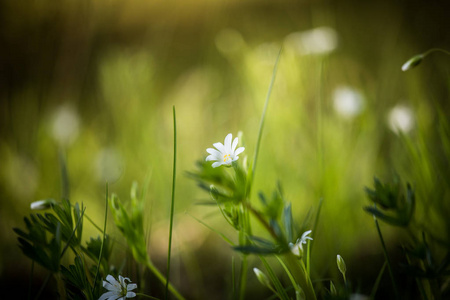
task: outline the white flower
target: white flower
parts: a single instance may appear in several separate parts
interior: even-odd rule
[[[124,300],[128,298],[132,298],[136,296],[136,293],[132,292],[132,290],[136,289],[137,285],[133,283],[126,284],[126,280],[131,281],[129,278],[125,278],[119,275],[119,282],[113,276],[109,275],[106,278],[107,281],[103,281],[103,287],[109,290],[101,296],[98,300]]]
[[[350,119],[360,114],[363,109],[364,104],[364,100],[362,95],[356,90],[350,87],[342,86],[335,89],[334,94],[333,101],[333,105],[336,112],[344,118]]]
[[[285,43],[288,49],[292,49],[300,55],[317,54],[317,55],[330,53],[337,48],[338,44],[338,34],[334,28],[328,27],[319,27],[304,31],[291,33],[285,39]]]
[[[393,132],[397,134],[402,133],[406,133],[410,132],[413,128],[415,123],[414,113],[412,109],[405,105],[399,104],[390,110],[388,117],[388,124],[390,128]]]
[[[307,243],[307,240],[313,240],[312,238],[308,236],[312,231],[313,230],[308,230],[302,234],[301,238],[298,239],[295,244],[290,243],[289,245],[292,253],[295,255],[299,257],[301,257],[303,253],[303,247],[302,245]]]
[[[30,206],[31,209],[34,210],[43,210],[51,208],[51,206],[55,204],[55,201],[52,199],[44,199],[46,200],[41,200],[32,202]]]
[[[206,161],[217,161],[212,164],[213,169],[222,165],[229,166],[240,157],[237,156],[245,150],[243,146],[236,149],[238,142],[237,136],[231,144],[232,139],[232,135],[230,132],[226,137],[223,144],[219,142],[213,144],[216,149],[210,148],[206,150],[210,155],[206,159]]]

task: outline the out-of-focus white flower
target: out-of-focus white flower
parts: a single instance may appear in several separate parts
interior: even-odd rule
[[[354,293],[350,295],[349,300],[367,300],[371,298],[367,296],[362,294],[356,293]]]
[[[128,298],[133,298],[137,294],[131,291],[137,288],[137,284],[131,283],[126,283],[127,279],[130,282],[132,281],[128,278],[125,278],[119,275],[119,282],[113,276],[109,275],[106,277],[106,281],[103,281],[103,287],[109,291],[104,293],[98,300],[124,300]]]
[[[78,115],[73,107],[68,105],[60,106],[54,114],[52,125],[52,132],[53,136],[60,144],[64,145],[68,145],[72,143],[78,135],[80,122]]]
[[[316,54],[324,54],[332,52],[337,47],[338,41],[338,37],[337,33],[333,28],[324,26],[304,31],[291,33],[285,39],[285,43],[286,47],[292,49],[296,52],[301,55]]]
[[[231,54],[239,52],[245,44],[244,40],[241,34],[237,30],[231,29],[223,29],[216,35],[215,39],[215,43],[218,50],[223,54]]]
[[[357,91],[349,87],[342,86],[335,89],[333,97],[333,105],[336,112],[343,117],[349,119],[354,117],[361,113],[362,109],[363,111],[364,101],[363,96]]]
[[[216,149],[210,148],[206,150],[210,155],[206,159],[206,161],[217,161],[212,164],[213,169],[222,165],[231,166],[232,162],[237,160],[239,157],[237,156],[245,150],[244,146],[236,149],[238,142],[237,136],[231,144],[232,139],[232,135],[230,132],[226,137],[223,144],[219,142],[213,144]]]
[[[390,110],[388,117],[388,124],[391,130],[397,134],[401,132],[407,133],[413,129],[415,121],[414,120],[414,114],[411,108],[404,105],[399,104]]]
[[[51,208],[51,205],[54,204],[55,204],[55,200],[51,199],[44,199],[46,200],[41,200],[32,202],[30,206],[31,209],[34,210],[43,210]]]
[[[312,238],[308,236],[312,231],[313,230],[308,230],[302,234],[301,238],[298,239],[295,244],[289,243],[289,246],[293,254],[299,257],[302,257],[303,253],[303,247],[302,245],[307,243],[307,240],[313,240]]]
[[[124,161],[122,156],[117,149],[112,147],[108,147],[101,150],[97,155],[96,162],[96,166],[97,178],[101,181],[114,182],[118,180],[122,174],[124,169]]]

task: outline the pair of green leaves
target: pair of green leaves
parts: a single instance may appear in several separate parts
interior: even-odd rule
[[[365,188],[366,193],[370,200],[374,202],[375,206],[374,207],[370,206],[364,208],[367,212],[373,215],[379,219],[387,223],[395,226],[406,227],[410,222],[414,213],[415,203],[415,197],[414,192],[409,184],[406,185],[406,192],[403,188],[398,177],[395,177],[392,183],[381,183],[379,179],[374,178],[374,189]]]

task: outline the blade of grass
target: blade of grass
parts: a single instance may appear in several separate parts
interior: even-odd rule
[[[378,289],[382,276],[387,265],[387,262],[385,261],[378,275],[369,298],[371,299],[375,299],[375,296],[376,292]]]
[[[284,269],[290,280],[292,284],[294,289],[296,290],[296,294],[300,292],[301,292],[298,285],[293,277],[291,273],[287,267],[279,256],[276,256],[277,259],[280,263]]]
[[[34,299],[36,300],[40,298],[40,296],[44,290],[47,285],[52,274],[53,273],[49,273],[46,277],[42,285],[41,286],[41,287],[37,293]]]
[[[239,299],[245,299],[245,291],[247,279],[247,267],[248,263],[247,259],[247,255],[244,255],[242,259],[241,266],[240,278],[239,295]]]
[[[397,287],[393,273],[391,263],[389,258],[384,240],[377,220],[375,216],[374,215],[374,219],[377,230],[382,246],[386,261],[388,266],[388,270],[390,275],[393,286],[394,291],[395,295],[395,299],[399,299],[399,296]]]
[[[177,142],[177,136],[176,119],[176,115],[175,106],[173,106],[173,115],[174,137],[174,142],[173,163],[173,167],[172,190],[172,196],[171,203],[170,218],[169,241],[168,249],[167,268],[167,277],[165,289],[165,299],[168,299],[169,282],[170,276],[171,249],[172,243],[173,220],[174,208],[175,189],[176,175],[176,164]]]
[[[103,249],[106,237],[107,216],[108,208],[108,183],[106,183],[106,188],[105,186],[106,191],[105,202],[105,210],[104,225],[102,242],[99,255],[97,267],[96,274],[94,278],[93,284],[92,293],[94,296],[95,286],[96,288],[96,283],[99,273],[103,251]]]
[[[275,274],[270,266],[264,257],[260,255],[259,257],[261,261],[262,261],[268,273],[268,275],[274,285],[276,290],[277,290],[277,294],[280,298],[281,299],[290,299],[289,297],[277,276]]]
[[[257,140],[256,145],[251,173],[249,177],[248,187],[248,193],[250,194],[252,182],[255,174],[256,166],[262,135],[266,113],[270,97],[274,83],[277,71],[279,60],[282,52],[282,48],[280,48],[276,61],[274,66],[270,83],[269,88],[267,93],[263,110],[261,118],[259,127]]]
[[[78,227],[81,223],[82,219],[83,219],[86,208],[85,206],[83,209],[82,207],[82,212],[80,217],[76,224],[76,225],[64,248],[60,255],[60,258],[62,258],[65,252],[68,248],[72,239],[75,235],[76,231]]]

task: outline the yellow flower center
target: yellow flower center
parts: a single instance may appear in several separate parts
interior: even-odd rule
[[[223,158],[225,159],[222,161],[226,162],[231,159],[231,155],[229,154],[226,154],[226,156],[225,154]]]

